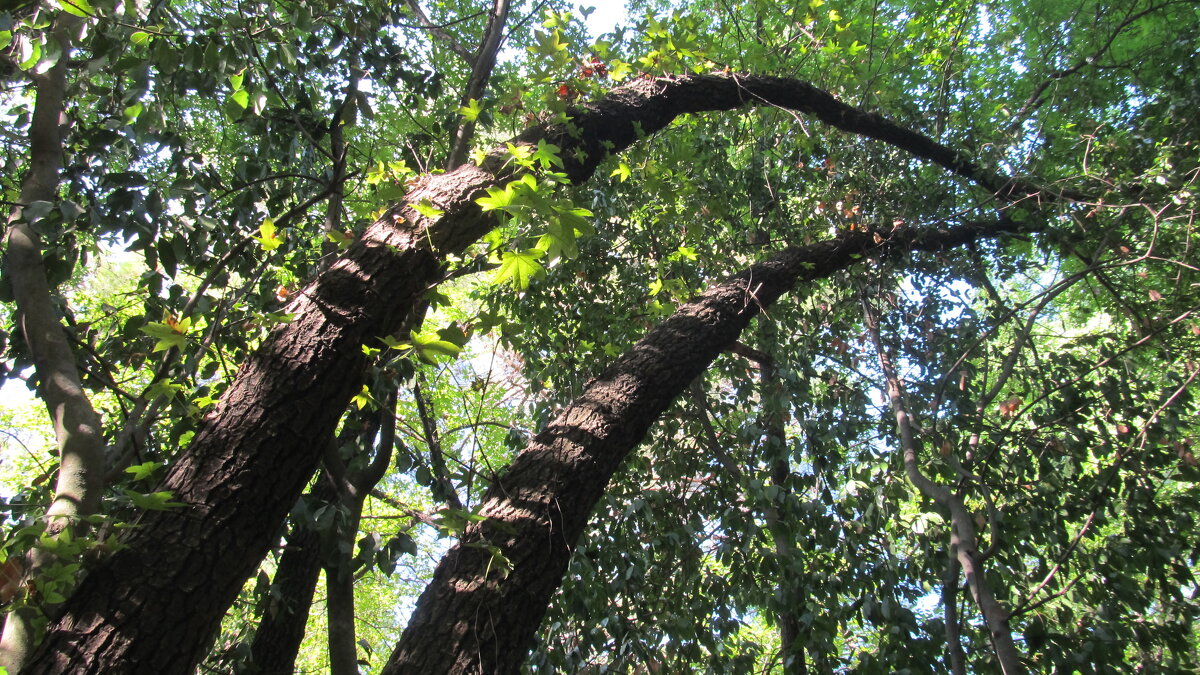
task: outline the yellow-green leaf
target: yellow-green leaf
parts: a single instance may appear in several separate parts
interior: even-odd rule
[[[249,93],[243,89],[238,89],[232,93],[229,99],[233,101],[239,108],[244,109],[249,105]]]
[[[79,17],[89,17],[95,15],[95,9],[89,4],[88,0],[58,0],[58,4],[63,11],[69,14]]]
[[[467,106],[461,107],[457,110],[464,118],[467,122],[475,122],[482,111],[478,101],[472,98],[469,101]]]
[[[444,211],[436,207],[427,199],[423,199],[419,202],[411,205],[413,209],[422,215],[428,218],[436,218],[442,215]]]
[[[282,244],[282,240],[277,234],[277,229],[272,219],[266,218],[259,229],[260,234],[255,238],[260,244],[265,251],[271,251],[277,248]]]
[[[545,255],[545,251],[534,248],[518,252],[507,252],[502,255],[500,267],[497,272],[494,281],[500,283],[511,280],[515,287],[522,290],[527,288],[532,279],[544,276],[546,270],[537,260]]]

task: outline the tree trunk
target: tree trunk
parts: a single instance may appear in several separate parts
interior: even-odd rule
[[[306,524],[297,524],[286,539],[286,545],[272,582],[272,595],[275,599],[269,605],[251,643],[251,665],[249,672],[255,675],[289,675],[294,672],[295,659],[303,639],[315,589],[322,566],[320,535]],[[337,498],[330,482],[322,476],[310,491],[310,500],[314,503],[328,503]]]
[[[279,523],[309,480],[344,408],[361,386],[366,359],[361,348],[393,333],[441,276],[444,256],[459,251],[496,226],[496,218],[474,202],[487,188],[505,185],[518,171],[503,148],[493,151],[481,166],[466,164],[455,171],[427,178],[380,218],[326,271],[302,290],[284,310],[296,319],[277,328],[248,360],[161,484],[185,507],[142,514],[120,549],[90,572],[68,602],[26,670],[30,673],[188,673],[201,658],[224,613],[271,544]],[[837,127],[890,142],[1010,196],[1032,188],[995,177],[936,142],[836,100],[832,95],[802,82],[773,77],[702,75],[638,80],[589,105],[574,109],[570,124],[541,124],[513,139],[519,145],[544,140],[560,147],[565,171],[576,184],[588,178],[605,157],[662,128],[680,114],[766,104],[807,112]],[[413,206],[430,203],[442,212],[426,217]],[[745,288],[740,299],[753,305]]]
[[[734,352],[757,363],[760,375],[760,399],[762,407],[759,417],[759,425],[765,433],[766,441],[763,447],[765,458],[770,464],[771,484],[778,487],[781,495],[790,495],[792,491],[790,452],[787,441],[783,389],[779,379],[776,361],[769,353],[739,345],[734,348]],[[791,578],[781,570],[777,583],[777,592],[783,606],[775,614],[780,637],[780,657],[787,675],[806,675],[808,671],[806,656],[806,645],[800,641],[800,619],[807,603],[803,590],[796,588],[803,580]],[[786,567],[796,560],[799,554],[782,518],[777,504],[773,504],[764,510],[764,520],[771,535],[776,556],[781,567]],[[763,322],[760,332],[760,341],[765,348],[770,349],[775,341],[773,326]]]
[[[1025,671],[1011,633],[1007,613],[994,596],[985,578],[980,555],[977,547],[978,539],[973,519],[960,494],[926,477],[919,468],[918,443],[903,395],[903,389],[890,355],[881,340],[876,317],[868,302],[864,300],[863,306],[867,328],[875,346],[886,382],[886,389],[897,423],[906,474],[913,485],[924,495],[949,511],[951,524],[950,552],[967,579],[968,585],[988,627],[994,651],[1004,675],[1022,675]],[[952,668],[962,656],[961,651],[956,652],[957,635],[948,624],[947,633]],[[951,561],[947,581],[951,573],[957,579],[954,561]]]
[[[509,13],[509,0],[496,0],[490,13],[479,49],[472,63],[472,70],[467,87],[462,96],[460,105],[464,107],[469,106],[472,100],[480,100],[485,92],[497,57]],[[465,163],[475,131],[476,121],[463,118],[454,131],[451,150],[446,165],[446,170],[452,170]]]
[[[343,555],[339,551],[339,564],[325,566],[327,614],[328,622],[328,650],[330,665],[330,675],[359,675],[355,619],[354,576],[347,568],[350,554]]]
[[[45,515],[48,533],[54,534],[68,527],[81,527],[80,518],[95,513],[99,507],[104,475],[104,443],[101,420],[84,391],[74,354],[52,297],[43,262],[41,237],[26,219],[26,208],[38,201],[57,205],[63,145],[64,110],[72,32],[79,28],[80,18],[59,11],[52,35],[62,52],[56,64],[43,74],[33,74],[36,95],[30,128],[29,169],[22,182],[19,205],[10,212],[6,239],[7,249],[4,260],[25,340],[35,365],[38,395],[45,404],[54,430],[60,460],[54,498]],[[44,619],[39,598],[33,596],[30,603],[11,612],[5,621],[0,642],[0,665],[15,673],[21,669],[36,644],[37,623]],[[56,558],[37,547],[29,552],[25,569],[30,581],[36,580],[40,570]]]
[[[960,621],[958,615],[958,590],[960,582],[960,566],[958,562],[957,553],[951,548],[943,585],[942,599],[945,628],[945,637],[949,654],[950,668],[951,675],[967,675],[965,652],[962,647],[961,640]]]
[[[973,597],[983,616],[1003,675],[1021,675],[1026,672],[1020,654],[1014,642],[1008,620],[1008,613],[995,597],[987,581],[977,546],[978,538],[971,513],[957,494],[951,494],[948,507],[951,515],[951,552],[956,555]]]
[[[644,436],[652,422],[722,351],[734,342],[750,320],[798,281],[825,277],[868,254],[946,246],[1005,231],[1009,224],[968,226],[937,232],[898,232],[876,244],[872,234],[852,232],[826,242],[782,252],[712,288],[685,305],[640,340],[538,434],[485,497],[480,513],[488,519],[472,526],[440,562],[431,581],[419,599],[410,622],[383,672],[387,675],[406,673],[504,674],[518,672],[586,521],[617,468]]]

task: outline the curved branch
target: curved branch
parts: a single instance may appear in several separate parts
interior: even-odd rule
[[[491,188],[502,187],[521,172],[503,145],[490,153],[479,167],[468,163],[451,172],[427,177],[385,213],[325,271],[300,292],[284,310],[296,318],[276,328],[247,361],[158,488],[171,491],[184,508],[145,513],[118,550],[92,570],[66,604],[63,616],[51,624],[28,672],[104,673],[136,667],[164,674],[188,672],[201,657],[224,612],[271,545],[280,522],[312,476],[326,443],[351,397],[361,389],[367,358],[361,347],[396,331],[444,270],[446,256],[460,251],[497,226],[496,212],[484,212],[475,200]],[[844,104],[828,93],[799,80],[760,76],[692,75],[637,80],[592,103],[572,109],[570,122],[537,125],[514,139],[515,144],[556,144],[569,180],[579,184],[592,175],[606,157],[665,127],[679,115],[760,105],[780,106],[808,113],[840,129],[889,142],[1012,199],[1035,195],[1058,196],[980,168],[961,154],[874,114]],[[878,243],[861,232],[806,249],[790,249],[779,262],[755,267],[755,284],[774,267],[820,252],[812,270],[790,271],[790,278],[811,278],[852,263],[851,253],[943,247],[1015,230],[1011,222],[947,230],[882,232]],[[740,303],[748,297],[743,283],[736,295]],[[693,369],[681,388],[700,371]],[[184,635],[173,627],[188,625]]]
[[[824,278],[855,263],[865,255],[889,255],[916,249],[938,249],[1011,231],[1013,224],[1004,221],[931,231],[898,232],[885,239],[877,233],[848,232],[830,241],[786,250],[720,283],[686,304],[641,339],[539,433],[486,494],[480,512],[487,520],[471,525],[442,561],[420,599],[410,622],[383,672],[387,675],[403,673],[516,673],[553,593],[557,589],[574,546],[610,478],[657,418],[739,335],[753,317],[797,283]],[[503,571],[495,556],[497,551],[512,567]]]
[[[934,482],[922,474],[917,463],[917,445],[903,396],[900,380],[880,337],[877,320],[869,302],[864,298],[863,302],[865,323],[876,348],[900,435],[905,469],[910,481],[923,494],[948,510],[950,514],[951,530],[950,550],[965,576],[973,597],[984,618],[990,634],[995,654],[1004,675],[1018,675],[1025,672],[1013,638],[1008,614],[995,597],[985,577],[981,557],[977,549],[978,537],[972,517],[961,496]]]

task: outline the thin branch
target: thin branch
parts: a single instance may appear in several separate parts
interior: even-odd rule
[[[1192,4],[1191,0],[1181,2],[1167,2],[1160,5],[1150,7],[1138,13],[1129,16],[1116,27],[1101,46],[1088,56],[1084,57],[1070,67],[1052,72],[1040,83],[1033,90],[1022,106],[1013,116],[1013,121],[1009,127],[1010,131],[1015,131],[1024,121],[1027,115],[1035,110],[1043,104],[1045,100],[1042,96],[1052,84],[1077,72],[1089,65],[1094,65],[1104,53],[1108,51],[1113,43],[1123,30],[1139,19],[1174,4]]]
[[[417,407],[419,416],[424,432],[424,437],[429,453],[429,462],[438,489],[434,490],[435,494],[447,503],[452,509],[463,510],[463,505],[448,475],[442,445],[438,433],[436,422],[430,411],[431,402],[427,400],[423,392],[419,379],[413,383],[412,390]]]
[[[441,523],[432,515],[426,512],[414,509],[402,503],[397,499],[385,493],[378,488],[374,488],[369,491],[370,496],[381,501],[390,506],[399,510],[405,515],[412,518],[417,521],[435,528],[441,529]]]
[[[439,40],[441,45],[449,49],[470,63],[474,55],[450,34],[444,28],[459,22],[471,19],[484,13],[484,10],[455,21],[442,24],[434,24],[425,13],[417,0],[401,0],[403,6],[410,10],[418,22],[418,27],[427,31]]]
[[[462,96],[460,105],[464,107],[469,106],[471,102],[481,100],[486,90],[500,48],[509,11],[509,0],[496,0],[489,17],[478,52],[472,60],[472,70],[467,87]],[[446,163],[446,171],[453,170],[466,161],[468,151],[475,132],[476,121],[464,118],[454,131],[450,154]]]

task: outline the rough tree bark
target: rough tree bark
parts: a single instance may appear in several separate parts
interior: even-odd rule
[[[409,673],[502,674],[518,672],[554,591],[558,588],[575,544],[612,475],[665,408],[725,349],[732,345],[750,320],[798,282],[824,278],[864,257],[922,249],[939,249],[1013,230],[1010,222],[1002,221],[986,225],[965,225],[949,230],[896,232],[876,240],[874,233],[847,233],[832,240],[784,251],[734,276],[687,303],[639,341],[540,432],[485,495],[480,514],[488,519],[472,526],[440,562],[383,673],[389,675]],[[488,547],[498,547],[509,567],[491,553]]]
[[[332,266],[304,288],[285,310],[296,319],[276,329],[248,360],[161,484],[185,507],[142,515],[119,550],[93,568],[66,604],[25,671],[31,673],[189,672],[201,658],[224,613],[271,544],[279,524],[312,475],[341,414],[361,383],[366,361],[360,348],[394,332],[442,274],[445,255],[461,251],[497,224],[474,200],[488,188],[502,186],[519,171],[499,148],[479,166],[469,165],[426,179],[371,226]],[[520,145],[544,140],[560,146],[566,174],[576,183],[586,180],[604,158],[657,131],[681,114],[763,105],[779,106],[810,114],[842,130],[889,142],[1008,197],[1039,192],[984,171],[951,149],[871,113],[861,111],[802,81],[762,76],[698,75],[642,79],[571,111],[571,122],[535,126],[513,140]],[[428,217],[413,208],[425,201],[442,212]]]
[[[43,74],[31,73],[36,97],[30,128],[30,158],[28,172],[23,179],[19,203],[9,214],[4,265],[11,282],[23,335],[34,361],[38,395],[46,405],[55,435],[60,460],[54,498],[45,516],[50,533],[79,525],[81,519],[98,511],[104,476],[104,441],[100,419],[82,385],[75,357],[51,293],[42,256],[42,240],[27,217],[27,208],[39,202],[57,205],[63,150],[64,111],[72,33],[78,29],[81,19],[61,11],[56,17],[52,37],[63,51],[56,64]],[[8,614],[0,641],[0,664],[13,673],[20,670],[35,645],[35,624],[42,616],[35,603]],[[35,548],[28,557],[26,567],[29,578],[36,578],[38,570],[54,558]]]

